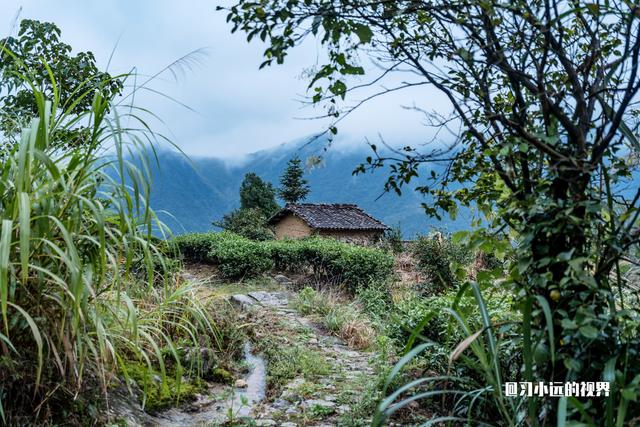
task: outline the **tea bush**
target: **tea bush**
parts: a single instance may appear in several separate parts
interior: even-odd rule
[[[174,237],[167,245],[169,247],[168,252],[172,252],[177,249],[186,260],[201,262],[207,261],[209,252],[212,246],[214,237],[213,233],[190,233]]]
[[[459,288],[454,288],[440,295],[425,298],[416,295],[403,299],[393,306],[391,317],[387,330],[388,335],[402,344],[406,343],[413,330],[428,316],[430,319],[420,332],[422,336],[432,341],[445,345],[451,349],[466,337],[448,310],[455,306],[456,311],[465,318],[470,327],[480,329],[482,324],[480,311],[470,290],[459,295]],[[487,307],[489,315],[495,324],[516,321],[517,314],[513,309],[511,296],[495,289],[490,298],[487,298]]]
[[[198,233],[179,236],[171,241],[177,247],[185,259],[206,262],[217,265],[223,275],[228,278],[251,277],[273,270],[300,273],[312,273],[317,279],[344,284],[351,292],[374,281],[383,281],[390,277],[393,271],[393,256],[380,249],[356,246],[329,239],[315,237],[301,240],[261,242],[253,241],[231,233]]]
[[[385,282],[372,282],[368,286],[359,288],[356,293],[357,299],[361,305],[364,312],[377,321],[382,320],[387,318],[389,314],[389,310],[392,305],[392,300],[391,293]]]
[[[286,272],[304,272],[305,268],[309,268],[303,248],[306,244],[306,241],[298,240],[282,240],[265,243],[265,244],[271,251],[271,256],[274,262],[275,268],[277,271]]]
[[[346,244],[335,240],[315,237],[303,240],[270,242],[266,244],[270,249],[276,266],[279,270],[302,273],[311,272],[320,280],[344,283],[349,291],[355,292],[358,287],[366,286],[375,281],[383,281],[391,276],[393,269],[393,256],[383,250]]]
[[[234,234],[224,232],[212,235],[212,244],[207,256],[207,260],[217,265],[223,276],[231,278],[254,277],[274,269],[274,263],[271,257],[271,252],[267,246]]]

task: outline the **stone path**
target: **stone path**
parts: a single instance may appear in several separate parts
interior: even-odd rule
[[[295,375],[283,386],[265,389],[265,383],[269,374],[269,362],[260,351],[260,336],[254,336],[252,346],[245,348],[245,362],[248,366],[248,373],[232,387],[212,383],[207,391],[196,396],[196,400],[153,415],[148,414],[141,409],[136,399],[131,397],[122,386],[113,397],[109,414],[131,426],[158,426],[177,427],[200,426],[206,427],[221,426],[281,426],[286,427],[309,426],[362,426],[370,424],[370,420],[351,417],[353,408],[362,400],[365,386],[374,376],[374,369],[371,364],[374,354],[350,349],[345,342],[324,330],[318,325],[289,306],[290,293],[257,291],[230,296],[229,301],[242,309],[242,315],[238,322],[248,321],[261,328],[263,338],[279,334],[285,343],[316,355],[315,363],[326,367],[321,374],[311,376]],[[228,419],[231,411],[232,422]]]
[[[349,419],[348,414],[355,403],[362,399],[360,385],[375,374],[371,363],[372,353],[352,350],[340,339],[331,335],[289,306],[288,302],[289,294],[284,292],[251,292],[245,295],[233,295],[229,300],[248,311],[252,311],[256,316],[269,318],[269,322],[276,321],[306,330],[307,339],[304,345],[308,349],[318,353],[331,368],[329,373],[311,381],[301,376],[295,378],[285,385],[280,393],[254,406],[250,414],[257,426],[281,426],[285,427],[308,426],[359,425],[345,422]],[[363,425],[368,421],[362,420]]]

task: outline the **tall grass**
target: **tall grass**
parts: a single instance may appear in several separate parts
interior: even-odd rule
[[[422,337],[423,343],[412,347],[426,325],[438,313],[429,312],[422,323],[415,328],[405,349],[405,354],[396,364],[389,374],[383,391],[386,397],[380,404],[372,425],[380,426],[395,413],[413,402],[424,400],[442,401],[444,414],[439,416],[435,416],[423,425],[456,425],[460,423],[478,425],[524,425],[525,397],[507,398],[504,394],[504,382],[509,380],[508,375],[513,373],[506,369],[501,359],[505,353],[514,352],[513,341],[517,336],[513,333],[517,322],[503,324],[500,335],[496,333],[496,325],[492,322],[490,314],[478,284],[474,282],[461,287],[451,307],[444,309],[451,319],[455,327],[460,330],[465,338],[450,350],[448,371],[442,375],[430,375],[413,380],[394,390],[390,389],[391,384],[399,379],[404,368],[423,353],[441,344]],[[479,324],[472,321],[458,305],[465,292],[472,292],[480,314]],[[453,365],[462,361],[468,369],[462,377],[453,373]]]
[[[451,307],[445,309],[452,322],[463,334],[464,338],[450,349],[448,371],[442,375],[429,374],[406,383],[396,389],[391,388],[402,379],[402,372],[412,362],[431,349],[443,345],[422,336],[421,332],[436,313],[431,311],[413,331],[402,357],[388,375],[383,392],[386,397],[380,403],[372,425],[381,426],[397,412],[414,402],[431,400],[435,408],[440,401],[441,414],[434,416],[422,425],[527,426],[550,425],[618,426],[631,425],[637,420],[636,392],[640,377],[629,374],[624,370],[616,371],[615,363],[620,355],[614,353],[600,378],[567,379],[567,381],[605,381],[610,383],[611,390],[608,397],[587,397],[565,396],[552,398],[533,395],[506,396],[505,391],[506,382],[550,383],[536,372],[536,363],[549,361],[554,367],[559,363],[554,345],[554,327],[548,326],[542,332],[548,337],[549,347],[544,346],[540,334],[534,334],[533,316],[544,316],[551,326],[552,311],[547,300],[540,296],[526,298],[517,312],[513,309],[510,321],[497,322],[491,315],[478,282],[468,282],[460,288]],[[480,313],[480,321],[473,321],[458,302],[465,292],[470,292]],[[603,399],[606,412],[591,414],[591,399]],[[637,310],[633,307],[633,317],[629,319],[630,335],[637,337],[638,324]],[[456,375],[455,365],[463,365],[462,375]],[[628,360],[629,365],[638,361],[631,359],[638,353],[632,353]],[[557,407],[557,414],[554,418],[548,415]],[[570,417],[582,420],[575,423]],[[420,340],[424,341],[413,347]]]
[[[196,347],[214,335],[214,328],[192,289],[164,271],[165,260],[151,236],[153,229],[163,230],[148,204],[150,181],[145,154],[135,164],[128,160],[130,153],[140,153],[149,148],[157,138],[140,114],[140,110],[128,106],[125,111],[111,99],[104,98],[99,91],[74,92],[73,99],[92,98],[92,110],[83,114],[72,114],[73,104],[60,105],[58,88],[53,80],[54,96],[49,100],[32,84],[29,75],[22,75],[23,83],[32,87],[39,113],[22,132],[17,145],[2,135],[3,162],[0,171],[0,423],[19,423],[23,414],[32,422],[47,416],[59,402],[71,401],[90,385],[106,391],[112,377],[119,372],[126,372],[127,361],[134,360],[159,369],[165,380],[167,352],[180,369],[180,359],[176,342]],[[54,143],[80,127],[84,127],[79,143],[53,149]],[[162,278],[160,287],[156,287],[158,270]],[[126,122],[136,126],[122,126]]]

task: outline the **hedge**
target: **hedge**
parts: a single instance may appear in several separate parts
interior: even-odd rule
[[[352,290],[375,281],[385,281],[393,272],[393,256],[385,251],[379,249],[357,246],[330,239],[314,237],[306,239],[263,242],[254,241],[226,232],[220,233],[198,233],[179,236],[172,240],[185,259],[216,264],[223,275],[229,278],[252,277],[274,270],[283,272],[306,273],[313,273],[318,279],[342,283]]]
[[[245,277],[253,277],[271,270],[275,267],[269,249],[259,243],[229,232],[221,232],[219,233],[193,233],[181,235],[172,239],[170,246],[175,245],[181,254],[186,260],[213,264],[217,266],[224,277],[235,279]]]
[[[266,246],[270,247],[276,268],[281,271],[298,272],[311,271],[318,279],[343,283],[353,290],[361,286],[365,286],[374,281],[384,281],[392,274],[394,260],[392,255],[380,249],[357,246],[330,239],[314,237],[310,239],[266,242]]]
[[[207,261],[217,265],[223,276],[230,278],[254,277],[274,269],[274,264],[270,250],[259,242],[253,241],[237,235],[229,233],[213,233],[214,236],[213,243],[207,255]]]

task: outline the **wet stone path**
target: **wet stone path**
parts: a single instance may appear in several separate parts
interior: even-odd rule
[[[364,419],[355,420],[349,414],[363,397],[364,384],[372,379],[374,372],[371,362],[374,353],[352,350],[340,339],[332,335],[290,307],[289,302],[290,293],[258,291],[230,296],[228,301],[240,309],[243,315],[265,327],[263,337],[278,334],[290,338],[289,342],[320,357],[313,363],[325,366],[324,371],[310,378],[303,374],[297,375],[275,391],[267,387],[268,371],[268,360],[259,352],[260,336],[253,337],[254,343],[246,343],[244,355],[248,371],[233,387],[211,383],[207,391],[197,396],[194,401],[151,415],[141,410],[128,393],[123,392],[114,396],[110,411],[112,416],[123,421],[130,426],[159,426],[176,427],[199,426],[276,426],[288,427],[305,426],[354,426],[367,425],[370,420]],[[304,342],[296,342],[294,331],[303,331]]]
[[[282,426],[286,427],[309,426],[355,425],[349,416],[352,406],[361,399],[359,387],[375,374],[371,363],[372,353],[350,349],[342,340],[330,334],[289,306],[289,294],[284,292],[251,292],[245,295],[234,295],[229,300],[248,311],[253,311],[255,316],[265,318],[272,324],[286,325],[291,330],[300,329],[304,330],[307,338],[304,344],[306,349],[321,355],[324,364],[330,367],[325,375],[321,375],[310,381],[301,375],[289,381],[278,394],[255,405],[250,412],[250,416],[257,426]],[[367,420],[361,420],[364,426]]]

